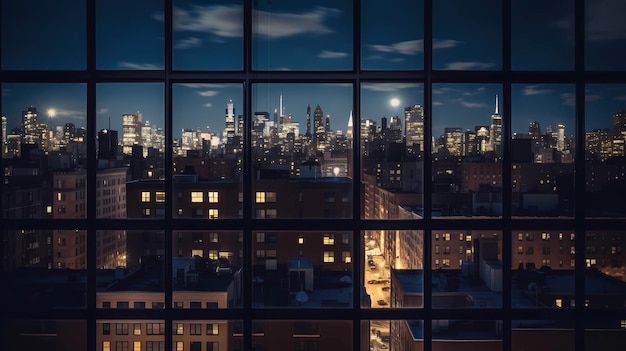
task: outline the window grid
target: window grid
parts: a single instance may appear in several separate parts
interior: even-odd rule
[[[510,71],[510,43],[506,38],[510,37],[510,1],[504,1],[503,12],[503,72],[488,73],[476,72],[435,72],[431,71],[432,37],[432,19],[426,16],[424,46],[425,56],[424,73],[385,72],[385,79],[392,81],[404,81],[409,77],[425,83],[424,103],[426,108],[425,128],[429,137],[431,118],[431,83],[439,81],[494,81],[503,83],[503,108],[505,116],[510,116],[510,84],[517,81],[536,80],[543,82],[560,81],[576,83],[577,139],[584,140],[584,84],[588,82],[626,82],[623,72],[610,76],[599,74],[587,74],[584,69],[584,31],[584,1],[576,0],[576,68],[573,75],[550,72],[525,78]],[[488,221],[481,223],[471,221],[433,221],[431,208],[425,207],[424,221],[392,224],[401,228],[419,227],[425,229],[425,270],[430,268],[430,246],[432,230],[445,228],[451,225],[464,228],[486,227],[503,230],[504,304],[502,311],[482,313],[488,318],[496,316],[509,324],[515,315],[510,314],[510,283],[510,270],[511,250],[511,229],[515,223],[515,228],[542,229],[549,227],[569,228],[572,232],[571,237],[571,266],[576,268],[576,301],[575,316],[581,317],[594,312],[583,310],[584,294],[584,277],[585,228],[623,228],[623,221],[616,221],[611,224],[585,219],[582,204],[576,203],[576,217],[572,220],[557,220],[555,224],[540,220],[534,223],[520,222],[511,219],[510,209],[504,208],[503,221]],[[88,0],[88,35],[87,72],[92,74],[88,80],[79,72],[43,72],[34,80],[57,81],[86,81],[88,93],[87,102],[89,112],[95,112],[95,82],[111,80],[108,73],[96,71],[94,50],[95,12],[94,3]],[[158,80],[166,84],[166,126],[171,131],[171,83],[196,79],[194,75],[171,71],[171,29],[165,32],[166,46],[166,71],[142,74],[131,71],[125,72],[115,79],[126,81]],[[95,297],[95,232],[104,223],[95,219],[95,161],[91,161],[88,171],[88,202],[87,221],[76,221],[77,226],[88,230],[89,283],[88,294]],[[350,315],[355,322],[355,347],[359,343],[357,323],[359,316],[375,319],[404,318],[415,318],[415,312],[380,310],[354,312],[361,309],[355,303]],[[250,49],[246,47],[245,51],[247,65],[244,72],[220,73],[214,76],[209,73],[197,75],[209,81],[225,78],[245,82],[248,99],[250,94],[249,84],[262,79],[250,70]],[[244,191],[244,219],[240,225],[244,232],[244,262],[250,262],[252,231],[256,223],[251,217],[251,191]],[[334,72],[323,72],[315,75],[331,79],[344,79],[354,84],[356,93],[360,82],[381,79],[376,72],[357,71],[352,73]],[[355,249],[361,240],[360,231],[385,223],[368,222],[354,218],[347,226],[338,221],[326,220],[328,228],[335,226],[354,231]],[[416,315],[435,320],[436,314],[431,310],[430,277],[425,275],[425,311]],[[577,184],[585,184],[582,142],[577,142],[576,177]],[[249,328],[251,324],[251,306],[249,296],[242,311],[226,311],[222,314],[242,319]],[[171,203],[166,201],[165,194],[155,193],[155,201],[166,203],[165,219],[166,233],[171,233],[175,226],[171,219]],[[90,332],[88,339],[89,345],[95,345],[95,318],[100,312],[95,309],[93,298],[88,307],[93,313],[89,313],[88,323]],[[34,79],[28,75],[17,72],[6,72],[2,82],[25,82]],[[576,318],[576,343],[578,351],[583,349],[584,336],[582,318]],[[167,324],[171,325],[173,318],[171,314],[171,289],[167,289],[164,316]],[[246,1],[245,41],[250,42],[250,2]],[[280,79],[300,81],[312,78],[306,74],[294,73],[282,75]],[[550,318],[552,316],[574,316],[570,313],[564,315],[558,311],[543,311],[537,314],[518,314]],[[510,161],[506,155],[503,164],[503,183],[510,182]],[[289,311],[277,311],[275,318],[309,318]],[[432,183],[425,179],[424,203],[430,203]],[[34,227],[47,225],[62,226],[66,222],[58,220],[27,224]],[[425,323],[425,351],[430,349],[430,323]],[[507,149],[511,130],[510,118],[502,136]],[[250,190],[250,164],[247,156],[247,175],[243,190]],[[473,311],[458,311],[459,315],[480,319],[480,314]],[[95,125],[88,123],[88,140],[95,140]],[[502,345],[505,350],[510,348],[510,333],[505,332]],[[359,42],[359,20],[357,15],[354,22],[355,30],[355,42]],[[346,319],[345,312],[330,311],[330,316],[340,319]],[[96,155],[95,145],[87,142],[87,155]],[[166,251],[171,257],[171,235],[166,235]],[[165,22],[166,28],[171,28],[171,13],[166,11]],[[24,227],[25,223],[14,223],[6,221],[7,228]],[[427,14],[432,8],[432,0],[425,0],[425,7]],[[129,226],[157,228],[145,222]],[[359,209],[359,196],[355,191],[354,208]],[[245,332],[244,345],[251,345],[251,338]],[[359,169],[358,153],[355,147],[355,169]],[[355,112],[359,109],[359,96],[355,94]],[[290,225],[284,221],[277,220],[276,227]],[[427,162],[424,167],[425,174],[429,174],[431,167]],[[582,198],[583,191],[579,185],[576,198]],[[360,57],[355,53],[355,67],[359,67]],[[354,271],[355,276],[364,268],[355,266]],[[171,180],[166,180],[167,189],[172,189]],[[118,311],[122,316],[136,311]],[[171,155],[166,157],[166,164],[171,165]],[[510,192],[503,192],[503,197],[510,199]],[[354,259],[358,260],[362,253],[355,252]],[[358,11],[361,5],[356,1],[354,8]],[[72,311],[63,311],[64,315],[72,316]],[[171,0],[166,0],[166,7],[171,7]],[[171,147],[171,133],[166,140]],[[246,106],[250,112],[250,103],[247,99]],[[165,274],[166,279],[171,279],[171,274]],[[431,151],[427,142],[425,151]],[[273,80],[264,76],[263,81]],[[355,179],[360,179],[355,171]],[[244,276],[251,277],[249,271]],[[122,226],[121,222],[112,224]]]

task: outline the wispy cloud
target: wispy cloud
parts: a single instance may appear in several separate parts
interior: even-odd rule
[[[207,91],[202,91],[198,92],[198,95],[205,97],[211,97],[215,96],[219,94],[219,92],[214,90],[205,90]]]
[[[401,89],[414,88],[418,88],[420,84],[416,83],[369,83],[365,84],[362,84],[362,88],[373,91],[382,92],[393,92],[397,91]]]
[[[97,114],[105,114],[109,112],[111,110],[108,108],[101,108],[96,111]]]
[[[304,34],[316,34],[321,35],[330,34],[335,31],[323,23],[327,20],[327,19],[340,13],[340,10],[332,8],[318,6],[308,12],[300,13],[273,13],[262,11],[256,11],[252,16],[256,16],[257,24],[254,29],[257,35],[275,38],[279,38]]]
[[[339,52],[324,50],[316,57],[321,58],[330,59],[343,58],[348,57],[348,53],[343,52]]]
[[[461,61],[457,62],[448,63],[445,68],[447,70],[474,70],[489,69],[495,67],[495,63],[481,62],[474,62]]]
[[[135,63],[123,61],[122,62],[118,62],[118,66],[119,68],[136,70],[158,70],[163,69],[163,67],[159,65],[144,63],[145,64],[139,63]]]
[[[212,88],[221,88],[225,86],[221,84],[207,83],[182,83],[184,84],[180,84],[180,85],[185,87],[197,89]]]
[[[586,94],[585,97],[585,101],[590,102],[598,101],[602,99],[602,96],[598,94]]]
[[[237,38],[243,36],[243,7],[238,5],[210,5],[202,6],[196,5],[186,9],[175,7],[173,13],[174,30],[206,33],[225,38]],[[255,20],[254,32],[259,35],[274,38],[280,38],[308,33],[317,34],[329,34],[335,32],[324,23],[329,17],[338,14],[341,10],[318,6],[306,12],[298,13],[280,12],[254,11],[253,15]],[[154,13],[153,18],[159,21],[163,21],[163,15],[159,13]]]
[[[184,49],[201,46],[200,45],[201,43],[201,39],[196,37],[190,37],[178,41],[174,46],[175,49]]]
[[[571,93],[561,93],[560,96],[563,102],[563,105],[568,106],[575,106],[575,94]]]
[[[626,2],[622,0],[596,0],[587,2],[586,11],[586,21],[585,25],[586,37],[590,40],[607,40],[626,39],[626,21],[624,21],[624,13],[626,13]]]
[[[398,42],[387,45],[382,45],[378,44],[368,46],[373,50],[378,52],[395,53],[406,55],[415,55],[420,52],[423,52],[424,48],[424,42],[421,38],[417,40],[414,40]],[[451,48],[459,45],[462,42],[455,40],[433,40],[433,49]]]
[[[457,101],[467,108],[483,108],[488,106],[484,103],[469,102],[462,99],[458,99]]]
[[[204,106],[208,108],[212,107],[214,105],[211,103],[207,103],[202,106]]]
[[[86,115],[85,111],[60,108],[55,108],[56,116],[58,116],[71,119],[80,120],[84,120]]]
[[[523,95],[527,96],[540,95],[548,94],[552,92],[552,90],[550,89],[541,89],[541,85],[530,85],[523,88]]]
[[[432,104],[434,106],[441,106],[445,104],[442,102],[437,101],[433,101]]]
[[[616,100],[625,101],[626,101],[626,95],[623,95],[615,97]]]

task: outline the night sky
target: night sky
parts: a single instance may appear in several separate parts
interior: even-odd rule
[[[252,54],[254,70],[351,70],[353,61],[352,42],[352,4],[348,1],[327,0],[311,2],[283,0],[254,0]],[[14,1],[2,0],[2,65],[4,69],[86,69],[85,0],[40,1],[36,0]],[[208,1],[174,0],[173,65],[176,70],[240,70],[243,66],[243,13],[241,1]],[[437,0],[433,9],[433,69],[497,70],[502,68],[500,0]],[[117,0],[97,0],[96,61],[98,70],[164,69],[163,0],[124,1]],[[517,70],[571,70],[573,66],[573,1],[513,1],[512,33],[512,67]],[[363,69],[388,70],[423,69],[423,17],[421,1],[388,0],[384,2],[363,0],[361,57]],[[318,103],[331,118],[331,128],[345,130],[353,101],[353,88],[346,84],[257,84],[252,87],[253,111],[273,112],[282,93],[285,112],[300,122],[301,133],[306,128],[305,115],[308,103],[313,110]],[[2,115],[7,116],[9,129],[19,125],[21,112],[31,105],[37,107],[42,119],[48,118],[48,109],[56,109],[53,126],[71,122],[84,127],[86,118],[86,84],[2,84]],[[175,84],[173,89],[174,137],[180,137],[180,129],[210,126],[211,131],[217,133],[224,127],[224,110],[229,99],[233,99],[237,115],[243,113],[243,93],[241,84]],[[438,136],[446,126],[470,129],[477,125],[487,125],[494,110],[495,93],[501,96],[502,87],[497,84],[434,84],[433,89],[433,135]],[[626,11],[626,2],[618,0],[596,0],[587,3],[586,40],[588,69],[626,69],[626,23],[621,18]],[[574,134],[574,86],[565,84],[541,85],[531,83],[513,85],[512,118],[513,132],[526,133],[529,122],[538,120],[544,130],[547,125],[565,124],[567,134]],[[112,128],[121,130],[121,113],[141,111],[144,119],[160,127],[164,125],[164,85],[159,83],[102,83],[97,85],[97,129],[107,128],[110,116]],[[361,88],[361,117],[377,120],[384,116],[402,116],[404,107],[423,103],[423,84],[363,84]],[[610,127],[612,115],[626,107],[626,89],[625,85],[588,85],[586,99],[587,129]],[[395,107],[390,104],[391,98],[399,98],[400,105]]]

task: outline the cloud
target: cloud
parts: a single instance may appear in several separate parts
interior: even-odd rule
[[[173,14],[173,29],[176,31],[186,31],[208,33],[221,37],[233,38],[234,37],[242,37],[243,33],[243,7],[235,5],[228,6],[224,5],[208,5],[206,6],[192,6],[190,10],[186,10],[178,7],[174,7]],[[156,14],[152,17],[157,20],[162,21],[162,16]]]
[[[164,68],[160,65],[135,63],[123,61],[122,62],[118,62],[118,67],[126,69],[139,70],[160,70]]]
[[[213,104],[211,103],[207,103],[202,106],[204,106],[209,108],[213,106]]]
[[[173,30],[178,31],[185,31],[207,33],[224,38],[238,38],[243,36],[243,7],[238,5],[210,5],[202,6],[196,5],[186,9],[174,6],[173,15]],[[255,24],[253,31],[258,35],[274,38],[279,38],[304,34],[329,34],[335,32],[323,23],[326,19],[340,12],[336,9],[318,6],[311,10],[301,13],[254,11]],[[155,13],[152,17],[156,20],[163,22],[163,13]]]
[[[626,2],[622,0],[596,0],[587,2],[586,11],[586,16],[585,29],[587,39],[595,41],[607,40],[626,39],[626,21],[624,21],[624,13],[626,13]]]
[[[444,103],[437,101],[433,101],[432,104],[432,106],[440,106],[444,105]]]
[[[394,92],[400,89],[415,88],[419,87],[419,83],[365,83],[367,84],[362,84],[362,88],[372,91],[383,92]]]
[[[598,101],[602,99],[602,96],[597,94],[586,94],[585,97],[585,101],[589,102]]]
[[[184,83],[179,85],[190,88],[221,88],[225,86],[221,84],[207,83]]]
[[[344,58],[348,56],[348,53],[342,52],[337,52],[325,50],[324,50],[316,57],[321,58],[329,59],[340,58]]]
[[[405,41],[396,43],[389,45],[370,45],[370,48],[375,51],[382,52],[389,52],[402,54],[407,55],[414,55],[418,53],[423,51],[423,40],[412,40],[410,41]]]
[[[527,96],[538,95],[542,95],[551,93],[553,91],[550,89],[539,89],[541,85],[528,85],[530,86],[526,86],[523,90],[523,95]]]
[[[205,90],[207,91],[202,91],[198,92],[198,95],[205,97],[210,97],[218,95],[219,92],[214,90]]]
[[[183,39],[177,42],[174,46],[175,49],[184,49],[201,46],[200,45],[201,43],[201,39],[194,37],[188,37],[190,38]]]
[[[461,103],[464,107],[469,108],[483,108],[488,106],[484,103],[480,103],[468,102],[462,99],[458,99],[457,101]]]
[[[495,65],[494,63],[480,62],[469,62],[461,61],[459,62],[455,62],[449,63],[447,64],[445,69],[448,70],[473,70],[488,69],[494,67]]]
[[[420,52],[423,52],[424,48],[424,41],[420,39],[416,40],[404,41],[395,43],[388,45],[369,45],[370,49],[380,52],[388,52],[401,54],[408,55],[415,55]],[[433,49],[450,48],[454,47],[460,44],[460,41],[452,40],[433,40]]]
[[[571,93],[561,93],[560,96],[563,101],[563,105],[568,106],[575,106],[575,94]]]
[[[280,38],[304,34],[312,34],[323,35],[335,32],[323,23],[326,19],[341,12],[340,10],[326,7],[316,6],[313,10],[302,13],[274,13],[263,11],[257,11],[252,15],[256,17],[256,25],[254,29],[255,33],[259,35],[274,38]]]
[[[63,117],[71,119],[82,120],[84,120],[86,115],[85,111],[60,108],[56,108],[54,109],[56,113],[55,117]]]
[[[98,114],[105,114],[109,112],[110,111],[109,108],[101,108],[95,112]]]
[[[1,91],[1,96],[9,96],[9,94],[11,90],[11,89],[6,88],[2,88]]]
[[[626,101],[626,95],[623,95],[615,97],[616,100],[625,101]]]

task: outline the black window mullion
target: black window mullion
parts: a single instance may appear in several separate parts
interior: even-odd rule
[[[242,208],[243,216],[243,222],[244,227],[239,229],[243,231],[243,275],[244,279],[243,286],[243,307],[244,317],[241,323],[243,323],[243,350],[252,350],[252,328],[253,322],[252,293],[253,295],[252,278],[253,262],[252,258],[253,252],[252,245],[253,241],[252,214],[253,209],[252,202],[253,182],[252,157],[253,157],[251,148],[252,142],[252,107],[251,85],[252,57],[252,14],[253,8],[251,0],[244,0],[243,37],[243,66],[245,79],[243,87],[244,115],[244,144],[242,157],[243,169],[243,182],[242,186],[243,198]]]
[[[360,100],[361,44],[361,0],[354,0],[353,27],[353,69],[356,73],[353,85],[353,117],[352,168],[352,176],[353,181],[352,186],[352,221],[353,225],[352,236],[352,265],[353,269],[352,278],[352,289],[353,293],[352,304],[352,336],[353,350],[360,350],[363,348],[361,344],[361,314],[359,313],[361,308],[361,286],[364,282],[364,276],[363,272],[364,262],[364,246],[362,246],[363,239],[360,228],[361,214],[361,200],[362,202],[361,185],[360,138]]]
[[[423,167],[423,220],[425,223],[423,233],[424,237],[423,260],[423,276],[424,282],[423,303],[424,313],[425,317],[423,321],[423,351],[432,351],[432,238],[432,161],[432,97],[432,67],[433,33],[433,0],[424,0],[424,84],[424,138]]]
[[[173,35],[172,31],[173,25],[173,0],[164,0],[164,8],[164,59],[164,92],[165,139],[165,186],[166,200],[164,208],[164,259],[164,275],[163,279],[164,283],[163,289],[164,293],[165,313],[164,319],[165,329],[165,350],[171,350],[173,346],[172,342],[173,340],[172,330],[173,326],[173,275],[172,259],[173,257],[173,225],[172,216],[174,196],[173,167],[173,157],[172,153],[173,145],[173,125],[172,110],[173,102],[171,77],[172,75],[172,46]]]

